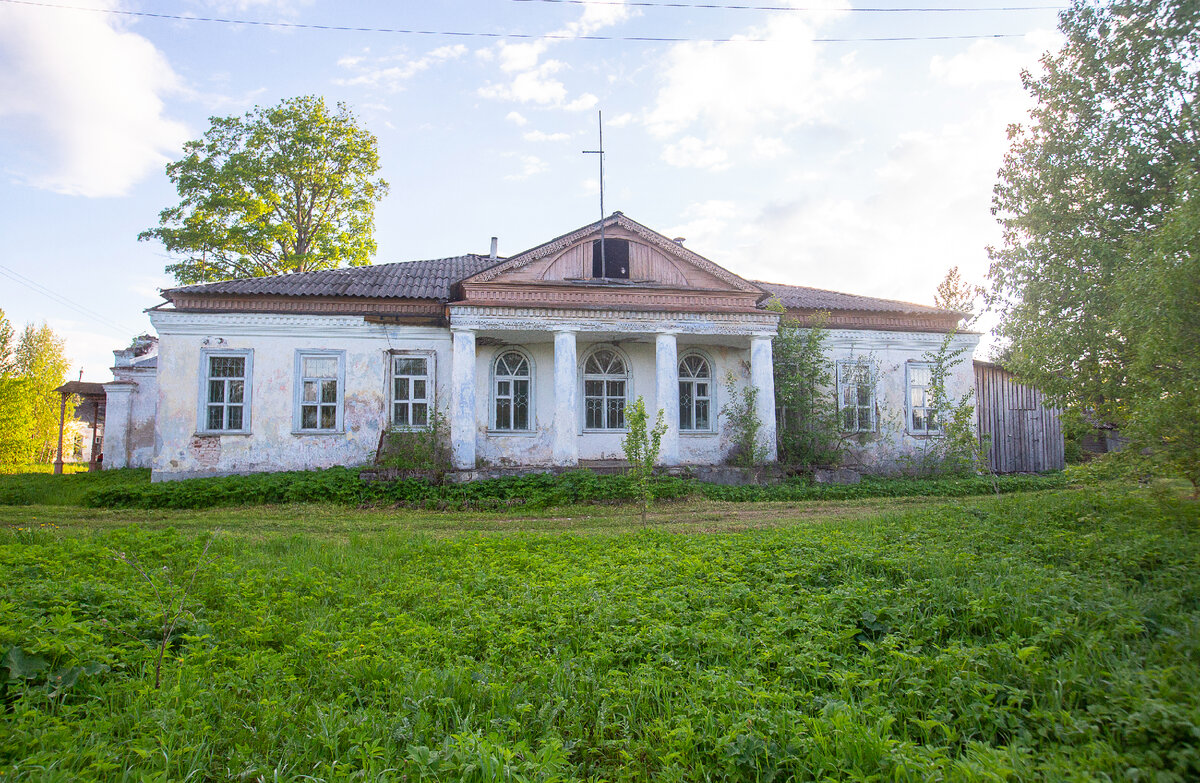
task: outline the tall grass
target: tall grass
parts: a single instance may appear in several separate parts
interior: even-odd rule
[[[1194,779],[1200,772],[1200,518],[1194,503],[1112,489],[1016,495],[752,533],[684,536],[645,531],[605,537],[463,534],[443,540],[385,532],[358,535],[343,543],[297,534],[248,537],[228,528],[214,546],[218,561],[197,580],[195,612],[172,642],[160,692],[153,689],[153,655],[135,638],[153,634],[152,605],[136,575],[108,556],[110,549],[135,553],[142,563],[184,573],[196,559],[206,537],[135,528],[73,535],[50,527],[0,532],[0,653],[11,645],[46,659],[49,670],[91,663],[109,667],[56,696],[40,677],[6,685],[0,760],[6,779],[121,778],[287,780],[398,779],[463,780],[827,780]]]

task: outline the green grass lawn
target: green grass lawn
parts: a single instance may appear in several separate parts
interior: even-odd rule
[[[896,498],[804,503],[722,503],[693,499],[657,506],[645,529],[629,506],[569,507],[516,514],[362,510],[332,505],[269,506],[185,511],[110,510],[41,505],[0,508],[0,654],[9,651],[0,720],[0,780],[789,780],[1188,780],[1200,777],[1200,505],[1169,493],[1109,487],[962,499]],[[134,558],[170,599],[166,577],[185,584],[210,532],[220,528],[162,665],[162,689],[154,689],[155,643],[163,631],[154,589],[115,552]]]

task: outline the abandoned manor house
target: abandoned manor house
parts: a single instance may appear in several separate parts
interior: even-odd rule
[[[824,312],[842,424],[851,444],[850,461],[866,471],[891,472],[937,431],[927,412],[931,402],[929,357],[957,327],[961,313],[907,303],[745,279],[619,213],[505,259],[493,253],[189,285],[162,291],[165,301],[148,311],[158,336],[116,353],[113,381],[106,384],[105,467],[151,466],[155,480],[371,463],[388,432],[430,427],[437,417],[448,428],[454,468],[575,466],[622,456],[626,406],[641,396],[652,416],[661,409],[667,424],[659,460],[664,465],[715,465],[727,460],[734,445],[728,405],[753,385],[762,450],[775,459],[776,419],[772,344],[781,316],[766,306],[773,297],[804,324]],[[956,400],[973,388],[972,353],[979,335],[956,332],[951,347],[963,349],[947,380],[947,393]]]

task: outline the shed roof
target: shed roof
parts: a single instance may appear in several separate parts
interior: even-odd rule
[[[75,394],[83,396],[105,397],[106,393],[102,383],[77,381],[70,381],[55,389],[55,391],[65,394]]]
[[[505,260],[476,254],[468,254],[447,258],[383,264],[231,280],[177,287],[162,291],[164,298],[172,299],[173,295],[300,296],[423,299],[449,301],[452,286],[457,282]]]

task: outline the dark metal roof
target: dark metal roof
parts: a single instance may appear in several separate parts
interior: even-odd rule
[[[184,286],[163,290],[163,297],[171,299],[176,295],[290,296],[426,299],[449,301],[453,284],[505,260],[474,254],[447,258],[342,268],[330,270],[287,274],[267,277],[247,278]]]
[[[907,302],[869,297],[807,287],[757,281],[753,282],[780,300],[783,305],[790,309],[832,310],[851,311],[886,312],[919,314],[964,315],[954,311]]]
[[[54,390],[64,394],[77,394],[82,396],[97,397],[105,397],[106,393],[103,384],[95,382],[69,381]]]

